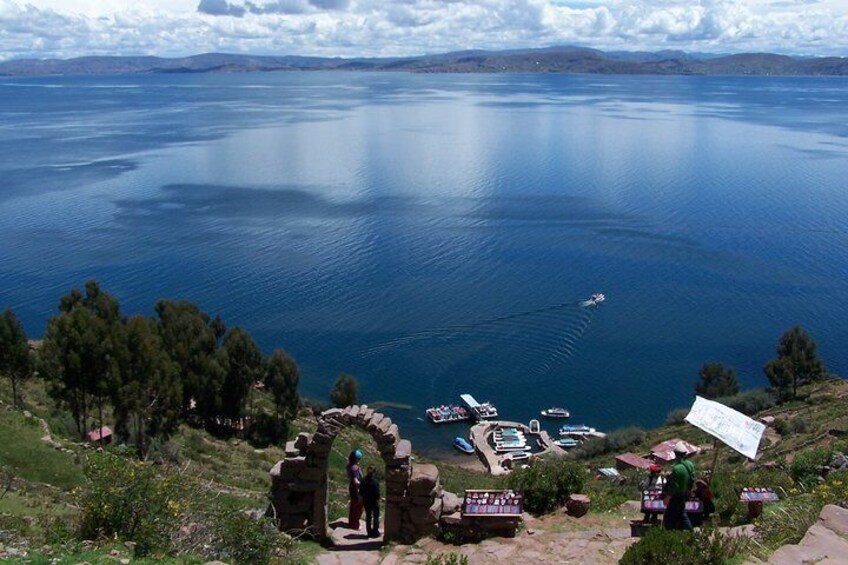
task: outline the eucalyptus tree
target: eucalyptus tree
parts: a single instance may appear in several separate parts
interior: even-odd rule
[[[797,325],[783,333],[777,347],[776,358],[768,362],[764,367],[764,371],[772,387],[777,393],[780,401],[797,398],[797,387],[811,382],[825,378],[827,374],[824,363],[818,355],[816,343],[804,329]]]
[[[92,409],[96,409],[99,426],[104,425],[103,412],[106,401],[113,396],[113,389],[120,380],[120,361],[125,343],[123,322],[117,299],[101,290],[97,282],[92,280],[85,283],[85,293],[75,289],[61,298],[59,306],[60,313],[49,320],[40,356],[42,360],[41,370],[50,385],[50,393],[59,405],[65,406],[71,411],[80,437],[84,439]]]
[[[20,398],[18,389],[22,382],[31,375],[33,365],[28,346],[26,333],[12,310],[7,308],[0,317],[0,373],[5,374],[11,381],[13,405],[18,406]]]
[[[126,347],[121,360],[121,378],[113,393],[113,404],[117,431],[131,438],[141,457],[146,457],[152,439],[166,440],[175,432],[181,420],[182,394],[177,365],[164,350],[162,339],[155,320],[141,316],[134,316],[126,322]]]

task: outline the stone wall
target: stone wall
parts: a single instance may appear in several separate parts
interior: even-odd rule
[[[443,497],[452,502],[456,497],[444,492],[440,484],[438,468],[428,464],[414,464],[411,460],[412,447],[410,442],[400,438],[398,427],[386,416],[363,405],[325,411],[319,418],[315,433],[300,433],[296,439],[286,444],[285,459],[278,462],[271,471],[271,503],[267,513],[277,519],[281,530],[294,533],[304,533],[316,539],[328,539],[328,458],[334,439],[343,428],[355,425],[368,431],[375,440],[386,467],[385,486],[384,539],[408,542],[435,533],[443,510]]]

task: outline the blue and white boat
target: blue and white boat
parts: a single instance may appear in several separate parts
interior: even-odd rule
[[[468,441],[461,437],[456,437],[454,443],[454,447],[467,454],[475,454],[475,449]]]

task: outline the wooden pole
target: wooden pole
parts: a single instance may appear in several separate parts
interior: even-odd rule
[[[719,448],[720,444],[718,438],[714,438],[714,454],[712,463],[710,471],[708,484],[711,484],[712,480],[714,476],[718,458]]]

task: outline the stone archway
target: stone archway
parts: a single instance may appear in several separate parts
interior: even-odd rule
[[[271,502],[268,513],[277,519],[281,530],[299,534],[303,533],[317,539],[328,540],[328,457],[336,436],[343,428],[354,425],[365,429],[375,440],[386,467],[385,488],[384,541],[396,540],[408,542],[435,533],[442,511],[444,492],[440,484],[438,470],[433,464],[414,464],[411,460],[412,445],[409,441],[400,438],[398,427],[386,416],[363,405],[325,411],[320,415],[315,433],[300,433],[296,439],[287,443],[285,457],[271,469]],[[449,498],[452,507],[457,497]]]

